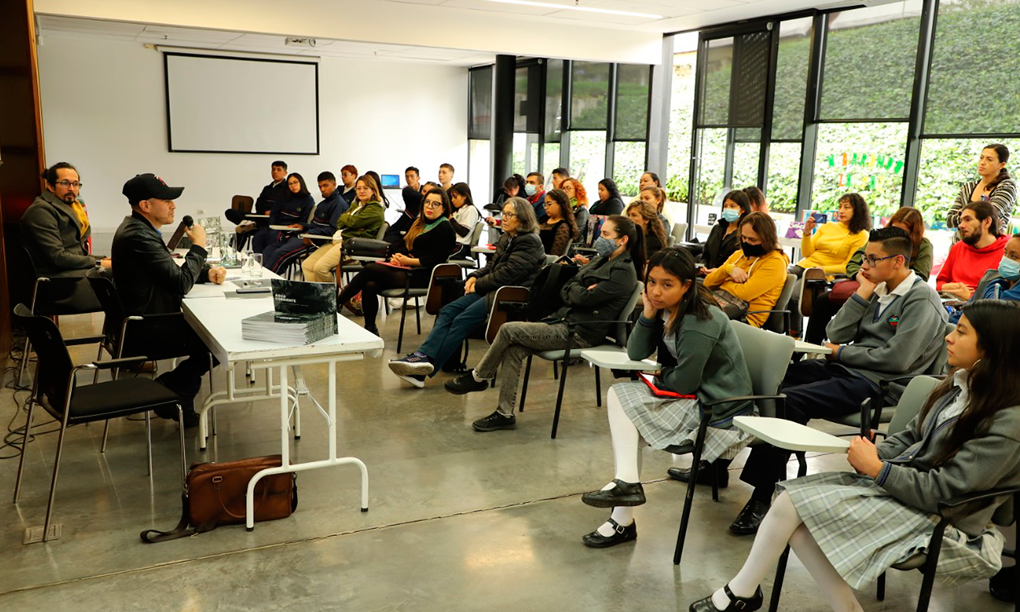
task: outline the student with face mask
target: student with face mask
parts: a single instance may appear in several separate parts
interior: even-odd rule
[[[704,249],[698,261],[705,265],[699,272],[704,275],[710,274],[726,262],[733,253],[738,250],[740,245],[738,229],[738,221],[744,216],[751,212],[750,202],[746,194],[739,190],[733,190],[726,194],[723,200],[723,206],[719,219],[712,229],[705,243]]]

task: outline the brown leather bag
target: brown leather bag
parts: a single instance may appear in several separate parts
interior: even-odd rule
[[[199,463],[191,465],[182,495],[182,517],[177,527],[170,531],[147,530],[139,534],[143,542],[153,543],[171,540],[212,530],[221,525],[245,523],[245,498],[249,482],[256,473],[264,469],[283,465],[280,454],[220,463]],[[273,474],[260,479],[254,489],[254,518],[256,522],[286,518],[296,509],[298,500],[295,473]]]

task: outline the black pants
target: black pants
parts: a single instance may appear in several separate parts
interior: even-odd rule
[[[215,361],[211,356],[207,347],[182,317],[175,330],[165,330],[166,335],[157,339],[147,338],[146,342],[151,344],[155,341],[167,349],[168,353],[183,356],[183,361],[179,356],[176,368],[157,377],[156,381],[180,396],[186,413],[193,409],[194,399],[202,385],[202,377],[208,372]],[[133,352],[133,354],[146,354],[143,350]]]
[[[370,262],[341,290],[338,299],[338,306],[353,298],[360,292],[362,293],[362,307],[365,319],[365,328],[370,329],[375,328],[379,305],[377,297],[380,291],[387,289],[403,288],[407,281],[408,271],[395,268],[375,262]],[[426,287],[430,278],[425,274],[413,275],[411,287]]]
[[[827,339],[826,330],[827,325],[847,300],[838,301],[830,299],[830,291],[826,291],[814,298],[811,317],[809,318],[806,333],[805,340],[810,343],[821,344]]]
[[[853,373],[844,367],[827,361],[812,359],[802,361],[790,366],[781,386],[781,392],[787,395],[785,406],[787,419],[803,424],[814,418],[823,418],[850,414],[859,412],[861,401],[879,395],[879,387],[867,379]],[[770,501],[777,482],[785,478],[786,467],[791,451],[763,444],[753,447],[741,474],[741,480],[755,487],[753,497],[766,502]]]

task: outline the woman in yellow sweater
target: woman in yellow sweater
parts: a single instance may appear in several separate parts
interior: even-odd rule
[[[859,193],[848,193],[839,198],[835,221],[818,227],[818,231],[812,234],[816,224],[815,219],[809,216],[805,223],[801,244],[801,248],[804,258],[795,265],[790,267],[790,272],[802,277],[805,270],[812,268],[821,268],[830,281],[835,274],[845,274],[847,265],[855,252],[867,243],[871,220],[867,203]],[[802,279],[794,289],[790,304],[792,335],[799,337],[803,322],[799,302]]]
[[[725,303],[725,298],[719,302],[726,313],[733,319],[743,318],[744,313],[773,309],[786,282],[789,260],[779,243],[775,223],[765,212],[752,212],[740,220],[739,227],[741,248],[734,252],[725,263],[707,276],[703,284],[714,292],[722,291],[748,304],[746,311]],[[768,318],[768,312],[746,315],[747,323],[760,328]]]

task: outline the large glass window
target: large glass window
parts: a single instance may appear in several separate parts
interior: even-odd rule
[[[605,129],[607,125],[610,65],[606,63],[575,62],[572,65],[570,129],[588,130],[593,129]]]
[[[470,70],[470,110],[469,139],[491,139],[491,124],[493,77],[493,70],[491,66]]]
[[[940,0],[924,128],[926,134],[988,134],[1020,132],[1020,74],[1017,70],[1016,60],[1018,52],[1017,37],[1020,30],[1020,0]]]
[[[561,165],[560,160],[560,154],[561,146],[559,141],[552,143],[546,143],[543,147],[543,166],[542,173],[546,180],[547,185],[551,185],[552,171]]]
[[[589,195],[589,200],[593,203],[598,199],[597,183],[605,177],[606,132],[602,131],[571,131],[570,136],[570,162],[572,175],[581,181]]]
[[[730,37],[708,41],[700,117],[699,123],[703,125],[727,125],[729,121],[730,95],[733,59],[733,44],[734,39]]]
[[[904,119],[909,116],[922,6],[922,0],[910,0],[871,7],[860,8],[834,13],[829,16],[829,29],[822,87],[821,118],[827,120]]]
[[[688,199],[688,188],[691,152],[695,78],[698,36],[696,33],[678,35],[674,37],[674,47],[668,146],[666,189],[670,201],[687,203]],[[686,219],[686,209],[681,216],[673,216],[677,219]]]
[[[1004,139],[970,138],[972,139],[923,139],[922,144],[915,207],[920,209],[929,223],[938,226],[945,221],[946,212],[960,193],[962,184],[969,181],[978,180],[977,167],[978,158],[983,148],[989,144],[996,143],[1005,144],[1011,152],[1011,161],[1007,167],[1011,169],[1018,167],[1012,161],[1020,149],[1020,138]]]
[[[622,195],[628,198],[635,197],[639,194],[639,185],[640,177],[645,169],[646,146],[645,142],[614,142],[614,158],[613,179]]]
[[[722,205],[722,200],[725,193],[725,176],[727,129],[723,128],[700,129],[698,133],[700,154],[699,159],[700,171],[698,175],[698,183],[695,192],[695,202],[697,206],[695,214],[695,224],[709,225],[711,220],[709,215],[717,214]]]
[[[806,88],[809,71],[812,30],[812,17],[785,21],[780,24],[780,38],[777,61],[772,132],[772,141],[789,141],[802,139],[805,110]]]
[[[769,154],[768,177],[766,198],[768,202],[770,211],[773,215],[794,213],[797,201],[802,144],[798,142],[773,142],[770,146]]]
[[[552,59],[547,61],[546,78],[545,121],[544,128],[546,142],[554,141],[559,142],[561,138],[562,120],[563,74],[563,60]]]
[[[473,194],[476,204],[480,205],[489,202],[491,197],[491,153],[489,140],[469,140],[469,165],[468,182]]]
[[[812,193],[812,209],[820,211],[836,210],[838,197],[847,192],[859,192],[867,202],[872,215],[888,216],[900,207],[907,128],[906,122],[889,123],[823,124],[819,126]]]
[[[615,140],[643,140],[647,139],[650,77],[650,68],[646,65],[619,65],[617,72],[616,88]]]
[[[518,173],[524,176],[531,172],[538,171],[538,153],[539,147],[538,134],[528,133],[514,133],[513,144],[513,172]]]

